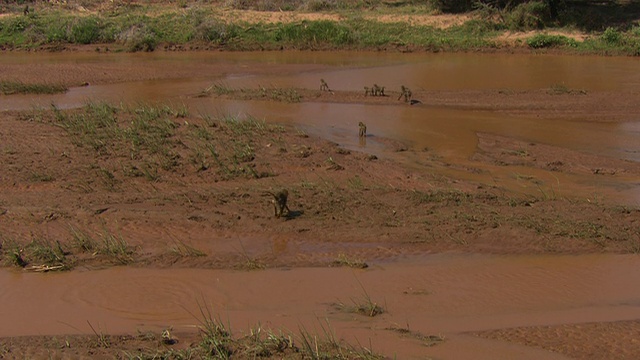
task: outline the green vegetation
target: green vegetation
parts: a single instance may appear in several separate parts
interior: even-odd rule
[[[179,119],[185,118],[188,114],[186,108],[161,105],[142,104],[128,108],[115,106],[105,103],[96,103],[92,102],[79,109],[63,112],[52,105],[51,112],[53,121],[66,130],[76,146],[90,150],[103,157],[117,159],[122,168],[116,171],[97,166],[96,170],[105,187],[110,190],[114,190],[123,177],[143,178],[152,182],[161,181],[164,172],[175,172],[179,168],[191,165],[195,167],[191,171],[201,172],[214,168],[220,180],[225,180],[239,177],[256,178],[268,177],[272,175],[269,171],[257,169],[255,149],[256,143],[264,138],[266,134],[276,135],[284,130],[281,126],[268,125],[262,120],[251,118],[241,120],[234,117],[224,116],[214,119],[207,116],[198,123],[185,121],[181,123]],[[33,117],[42,117],[41,113]]]
[[[121,236],[117,236],[113,234],[106,229],[102,233],[96,234],[101,240],[97,240],[85,231],[70,227],[71,239],[71,245],[80,252],[89,253],[93,256],[101,255],[105,257],[115,264],[120,265],[125,265],[134,262],[135,249]]]
[[[82,5],[93,11],[85,13],[76,13],[59,6],[39,6],[27,16],[22,15],[20,6],[9,10],[14,14],[0,18],[0,46],[11,48],[58,47],[65,44],[109,44],[114,51],[152,51],[161,45],[168,47],[181,46],[235,50],[325,49],[388,49],[438,51],[463,51],[503,46],[497,37],[507,31],[580,29],[593,35],[583,42],[559,35],[540,34],[525,41],[525,45],[533,49],[558,47],[577,52],[636,55],[640,53],[640,28],[627,19],[633,14],[640,13],[639,9],[612,1],[605,5],[568,5],[563,1],[465,1],[431,0],[424,2],[389,3],[384,1],[306,0],[289,1],[277,0],[231,0],[222,5],[233,8],[264,11],[331,12],[341,18],[269,23],[261,22],[250,23],[227,15],[214,6],[183,2],[175,4],[149,4],[115,3],[106,7],[90,1]],[[472,10],[471,21],[443,29],[410,21],[384,22],[373,20],[380,15],[419,15]]]
[[[259,358],[344,360],[355,359],[365,360],[382,359],[382,356],[374,353],[369,349],[360,346],[356,347],[346,344],[336,339],[330,327],[321,325],[322,335],[313,334],[302,327],[299,334],[273,330],[257,325],[241,336],[234,336],[229,326],[223,322],[209,310],[200,306],[200,313],[197,317],[200,331],[200,339],[186,348],[179,349],[172,349],[166,346],[174,343],[169,332],[165,330],[161,336],[164,346],[157,350],[141,350],[125,352],[124,358],[135,359],[186,359],[195,358],[218,359],[249,359]],[[153,334],[145,334],[143,339],[156,343],[159,337]],[[109,342],[107,337],[104,342]]]
[[[29,243],[21,244],[13,240],[7,239],[3,240],[0,247],[0,254],[6,265],[20,267],[33,271],[39,272],[68,270],[74,267],[75,261],[71,256],[69,252],[65,251],[59,241],[53,241],[39,237],[33,237]]]
[[[374,317],[384,313],[385,309],[381,306],[374,302],[364,287],[360,282],[359,284],[362,290],[362,295],[360,299],[351,299],[352,304],[346,304],[340,301],[336,303],[332,304],[334,308],[345,312],[354,313],[370,317]]]
[[[267,100],[292,103],[296,103],[302,101],[302,96],[297,89],[289,88],[284,88],[270,87],[272,88],[260,87],[253,89],[247,88],[233,89],[223,84],[215,83],[202,91],[200,95],[201,97],[212,96],[210,95],[222,96],[226,95],[237,99],[246,100]]]
[[[26,84],[22,82],[18,81],[0,81],[0,93],[5,95],[20,94],[47,94],[64,93],[69,89],[67,87],[62,85],[48,84]]]
[[[578,42],[565,36],[559,35],[538,34],[527,39],[526,42],[529,47],[535,49],[547,48],[568,47],[578,47]]]

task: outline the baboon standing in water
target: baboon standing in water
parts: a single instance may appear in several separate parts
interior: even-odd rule
[[[328,86],[328,85],[324,79],[320,79],[321,83],[320,90],[323,91],[330,91],[329,87]]]
[[[373,90],[368,87],[365,86],[364,88],[365,92],[365,96],[368,96],[370,93],[373,97]]]
[[[284,210],[287,209],[287,215],[289,215],[290,211],[287,204],[288,194],[288,190],[284,189],[275,193],[268,191],[264,193],[270,195],[275,199],[272,200],[273,206],[274,204],[275,218],[279,218],[284,215]]]
[[[411,90],[403,85],[401,87],[401,93],[399,97],[398,96],[398,100],[404,96],[404,100],[405,102],[409,102],[411,100],[412,94]]]
[[[363,122],[359,122],[359,137],[362,138],[366,137],[366,126]]]

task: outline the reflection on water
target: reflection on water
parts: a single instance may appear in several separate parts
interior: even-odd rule
[[[53,102],[61,108],[77,107],[91,100],[132,103],[150,101],[160,101],[189,106],[193,114],[229,114],[243,116],[252,115],[273,122],[290,124],[348,147],[378,153],[383,151],[382,145],[375,141],[375,137],[387,137],[410,143],[414,149],[427,148],[445,162],[460,164],[485,170],[485,175],[448,169],[442,171],[455,176],[523,191],[512,182],[514,168],[474,163],[468,160],[476,149],[477,132],[486,132],[528,141],[554,145],[578,151],[640,162],[640,123],[603,123],[515,118],[487,111],[450,109],[446,108],[319,103],[290,104],[255,101],[225,101],[213,98],[198,98],[197,94],[216,81],[232,87],[272,86],[317,88],[319,77],[325,78],[333,89],[361,91],[363,84],[381,83],[390,88],[399,88],[401,83],[415,89],[442,90],[469,89],[501,89],[522,90],[546,88],[554,84],[589,90],[640,90],[640,64],[632,58],[618,58],[533,55],[471,54],[417,54],[290,52],[265,53],[121,54],[5,54],[0,63],[24,62],[41,63],[72,62],[80,63],[115,62],[124,66],[132,62],[163,62],[179,66],[184,63],[233,65],[233,69],[221,78],[214,78],[205,74],[200,78],[143,81],[74,88],[65,94],[49,96],[22,96],[0,97],[0,109],[29,109],[35,106],[47,107]],[[544,185],[559,193],[570,192],[586,197],[601,193],[627,203],[640,203],[640,188],[634,179],[595,179],[531,169],[516,169],[543,181]],[[307,70],[303,67],[283,76],[281,72],[258,76],[251,72],[251,68],[275,65],[324,64],[325,70]],[[363,148],[355,135],[359,121],[366,121],[371,136]],[[404,161],[411,161],[410,155],[382,154],[388,156],[393,155]]]

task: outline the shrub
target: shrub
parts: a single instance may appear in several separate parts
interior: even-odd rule
[[[504,18],[505,26],[511,30],[523,30],[540,29],[544,27],[545,20],[549,17],[549,11],[547,5],[541,1],[533,1],[520,4],[511,11],[507,12]]]
[[[218,21],[213,20],[209,20],[201,24],[196,28],[195,35],[196,39],[219,44],[224,44],[238,36],[238,27],[235,25],[228,25]]]
[[[616,45],[620,43],[622,39],[621,33],[616,29],[611,27],[608,27],[603,33],[601,37],[602,40],[606,43],[612,45]]]
[[[153,51],[157,45],[157,40],[155,34],[151,31],[144,25],[140,26],[133,26],[127,31],[123,33],[119,36],[119,39],[124,42],[127,46],[128,51],[132,52],[143,51]]]
[[[100,28],[98,24],[98,19],[91,17],[85,18],[80,18],[76,23],[72,25],[71,30],[71,36],[70,38],[71,42],[79,44],[90,44],[98,41],[100,34]]]
[[[433,0],[433,7],[438,10],[443,12],[452,13],[460,13],[470,11],[473,7],[475,1],[471,0]]]

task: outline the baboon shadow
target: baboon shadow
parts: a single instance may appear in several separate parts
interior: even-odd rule
[[[304,214],[304,212],[300,210],[293,210],[288,212],[286,212],[288,213],[284,216],[286,220],[292,220],[297,218]]]

